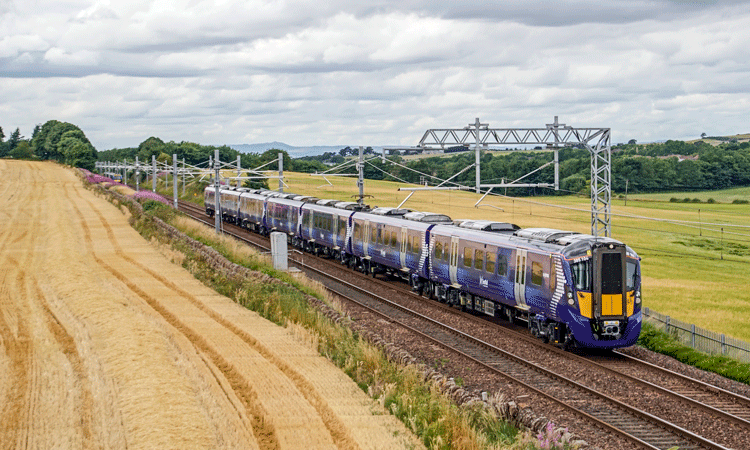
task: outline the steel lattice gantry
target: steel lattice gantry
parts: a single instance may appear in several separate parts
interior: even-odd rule
[[[468,146],[474,143],[476,154],[477,188],[491,188],[499,185],[483,185],[479,183],[479,154],[480,148],[487,148],[491,146],[522,145],[536,145],[543,144],[554,150],[566,146],[582,145],[590,151],[591,167],[591,233],[595,236],[611,236],[610,222],[611,216],[611,151],[610,128],[577,128],[558,123],[556,115],[553,124],[547,124],[545,128],[491,128],[486,124],[481,124],[478,118],[469,126],[459,129],[431,129],[426,131],[418,145],[422,148],[430,148],[460,145]]]

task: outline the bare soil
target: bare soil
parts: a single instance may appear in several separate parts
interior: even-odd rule
[[[84,188],[72,171],[51,163],[0,160],[0,418],[0,448],[179,448],[286,449],[329,448],[333,449],[414,448],[422,447],[405,427],[364,394],[348,377],[316,352],[299,334],[273,324],[202,285],[180,266],[171,263],[129,226],[125,214]]]

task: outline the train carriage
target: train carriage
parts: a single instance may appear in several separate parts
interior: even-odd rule
[[[527,322],[532,333],[545,340],[569,345],[574,342],[583,347],[600,348],[614,348],[633,345],[639,336],[641,323],[639,258],[631,249],[616,240],[551,229],[522,229],[507,235],[462,229],[458,227],[436,227],[432,232],[431,280],[433,292],[440,300],[494,316],[503,315],[512,320],[518,316]]]
[[[220,191],[220,203],[222,219],[230,223],[238,223],[239,213],[239,201],[242,191],[235,188],[222,188]]]
[[[410,282],[414,289],[421,292],[426,283],[428,276],[427,268],[428,264],[429,230],[437,223],[450,223],[450,217],[440,214],[420,213],[385,208],[372,211],[355,213],[353,220],[353,237],[351,251],[359,268],[371,274],[384,273],[402,278]]]
[[[266,205],[266,221],[265,226],[268,232],[277,231],[287,233],[289,242],[294,242],[295,238],[298,233],[300,210],[304,202],[293,200],[289,198],[282,198],[268,198]]]
[[[329,206],[325,206],[315,203],[306,203],[302,206],[299,232],[300,244],[306,250],[318,254],[340,258],[345,263],[348,254],[349,238],[348,230],[350,218],[355,212]]]
[[[267,198],[255,190],[250,190],[240,195],[238,212],[240,221],[239,224],[244,228],[260,233],[264,232],[265,203]]]
[[[204,205],[206,213],[209,217],[213,217],[215,215],[216,207],[216,199],[215,190],[214,186],[209,186],[204,189]]]

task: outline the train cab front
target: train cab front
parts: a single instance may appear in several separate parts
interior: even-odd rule
[[[585,255],[569,262],[574,284],[572,291],[566,292],[569,306],[577,306],[578,314],[572,314],[572,320],[568,324],[578,346],[586,348],[617,348],[630,346],[636,344],[641,328],[641,320],[640,265],[638,256],[624,244],[611,240],[593,242]]]

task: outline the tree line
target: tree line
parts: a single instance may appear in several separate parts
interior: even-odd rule
[[[136,147],[120,148],[97,152],[80,128],[70,123],[52,120],[34,127],[31,139],[24,138],[17,127],[7,138],[0,126],[0,157],[25,158],[55,161],[92,170],[96,161],[134,161],[136,156],[145,164],[150,163],[152,156],[165,163],[171,163],[173,154],[192,165],[205,164],[218,149],[221,162],[235,162],[239,156],[242,168],[250,169],[272,162],[265,169],[274,170],[278,167],[272,163],[282,152],[285,170],[305,173],[322,172],[355,156],[359,150],[348,147],[321,155],[293,158],[285,151],[273,149],[260,153],[242,153],[227,146],[203,145],[191,142],[165,142],[157,137],[149,137]],[[727,140],[715,146],[701,140],[690,142],[670,140],[663,143],[639,144],[633,139],[626,144],[618,144],[612,147],[612,188],[614,192],[650,192],[711,190],[750,186],[750,143]],[[423,173],[437,178],[427,181],[434,185],[456,174],[474,162],[474,152],[463,152],[448,156],[437,156],[412,160],[396,155],[388,156],[385,163],[379,158],[370,158],[364,168],[365,179],[395,179],[420,184],[425,178]],[[516,180],[553,159],[552,151],[483,152],[481,156],[481,183],[492,184]],[[509,195],[543,195],[579,193],[587,195],[590,184],[590,153],[584,148],[564,148],[559,151],[560,173],[560,191],[535,188],[514,188]],[[524,183],[554,183],[554,172],[549,168],[524,177]],[[458,183],[473,187],[475,179],[474,170],[468,170],[452,180]],[[369,156],[375,154],[369,146],[364,153]]]
[[[177,155],[178,160],[194,166],[204,165],[215,155],[215,151],[219,150],[219,158],[222,163],[235,163],[239,155],[241,169],[253,169],[273,161],[278,161],[278,154],[283,153],[283,165],[285,170],[306,173],[325,170],[328,166],[320,160],[312,158],[304,158],[294,159],[286,151],[274,149],[268,150],[262,153],[243,153],[225,145],[221,146],[205,145],[184,141],[178,143],[173,141],[165,142],[157,137],[150,137],[137,145],[139,147],[119,148],[98,152],[99,161],[124,161],[134,162],[137,155],[139,163],[150,164],[154,156],[161,163],[171,164],[173,155]],[[245,186],[255,188],[268,188],[267,183],[263,181],[247,181]],[[278,169],[278,164],[271,163],[262,170],[273,170]]]
[[[38,124],[34,127],[31,138],[27,139],[21,135],[19,127],[15,129],[6,141],[2,127],[0,127],[0,157],[7,157],[19,159],[54,160],[64,164],[93,170],[98,153],[80,128],[72,124],[55,120],[51,120],[42,125]]]

